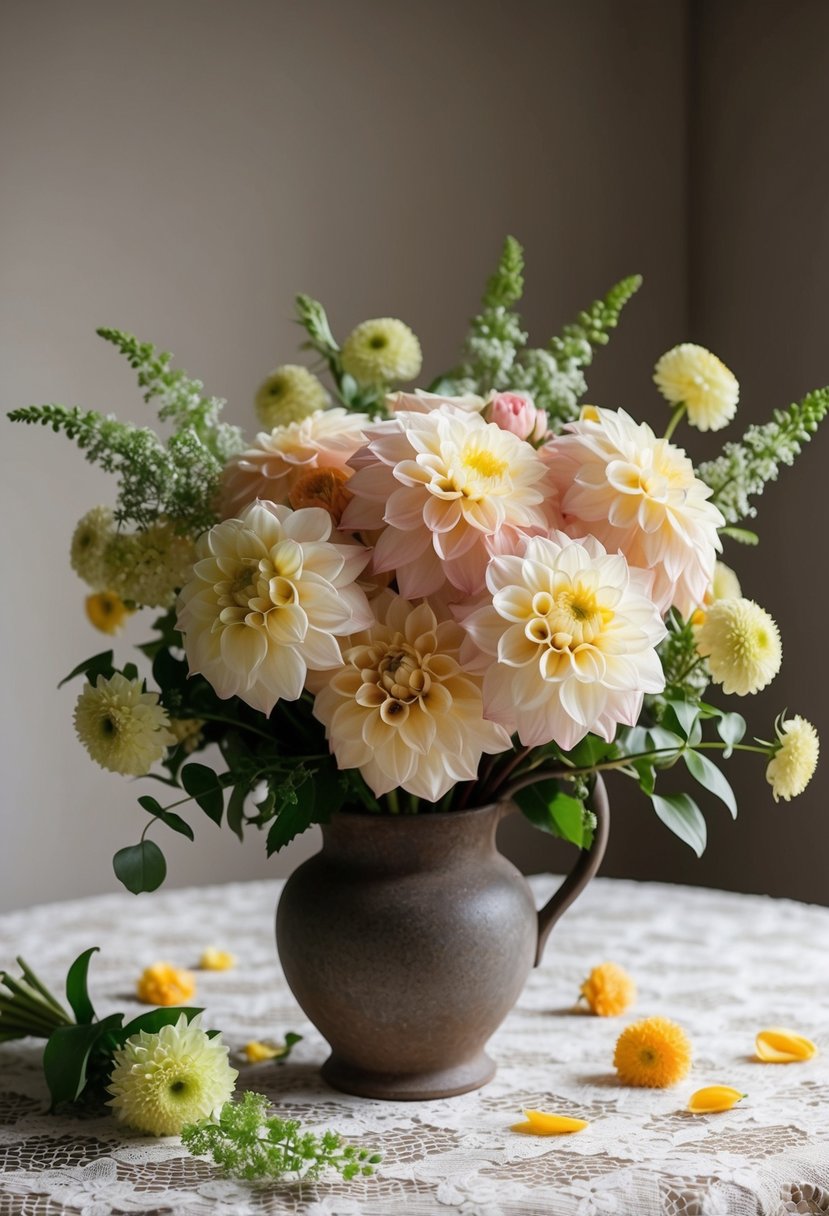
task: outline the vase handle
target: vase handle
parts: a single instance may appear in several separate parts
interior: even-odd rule
[[[547,939],[556,922],[581,893],[599,869],[608,843],[610,820],[610,813],[606,789],[602,777],[598,775],[588,804],[596,817],[596,827],[591,848],[580,851],[576,863],[557,891],[538,912],[538,938],[534,965],[539,966]],[[501,796],[505,800],[511,799],[513,795],[521,789],[547,779],[551,774],[537,771],[518,778],[508,786]]]

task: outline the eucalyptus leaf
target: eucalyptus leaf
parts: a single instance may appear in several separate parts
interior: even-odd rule
[[[245,781],[241,781],[234,786],[229,797],[227,809],[227,825],[241,842],[244,837],[244,825],[245,819],[244,812],[245,802],[250,789]]]
[[[737,712],[722,713],[716,724],[716,728],[720,737],[726,744],[723,754],[724,758],[729,758],[733,751],[734,745],[740,742],[744,736],[747,728],[746,720]]]
[[[224,786],[215,772],[207,766],[196,763],[189,763],[182,768],[180,778],[182,786],[214,823],[221,825],[224,806]]]
[[[166,875],[166,862],[160,848],[152,840],[144,840],[135,845],[126,847],[116,852],[113,858],[113,867],[116,875],[125,887],[135,894],[154,891],[162,884]]]
[[[667,702],[665,717],[668,727],[672,728],[672,718],[684,740],[688,740],[692,735],[699,716],[697,705],[683,700],[674,699]]]
[[[185,836],[191,841],[195,839],[192,827],[178,814],[166,808],[161,807],[157,800],[148,795],[143,795],[138,798],[139,805],[174,831]]]
[[[699,808],[691,797],[684,793],[663,796],[653,793],[651,800],[657,815],[670,830],[693,849],[698,857],[702,855],[707,841],[707,830],[705,820]]]
[[[690,773],[698,783],[725,803],[734,819],[737,815],[737,803],[732,789],[727,779],[717,766],[710,758],[699,752],[690,750],[684,753],[684,760]]]
[[[87,980],[89,964],[92,955],[100,949],[92,946],[76,958],[69,969],[66,980],[66,997],[78,1024],[87,1024],[93,1022],[96,1016],[87,989]]]

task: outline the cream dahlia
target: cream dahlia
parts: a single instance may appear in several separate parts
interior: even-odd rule
[[[819,759],[819,738],[814,726],[801,716],[797,715],[788,720],[781,719],[777,727],[777,740],[774,754],[766,769],[766,779],[772,785],[774,801],[782,799],[787,801],[803,792],[814,774]]]
[[[186,1124],[213,1116],[232,1097],[238,1072],[229,1065],[228,1050],[219,1036],[210,1037],[202,1028],[199,1015],[188,1024],[187,1016],[182,1013],[175,1025],[164,1026],[156,1033],[141,1031],[127,1039],[125,1045],[113,1053],[114,1064],[108,1088],[111,1097],[108,1102],[119,1121],[139,1130],[157,1136],[178,1135]]]
[[[346,337],[341,350],[342,369],[361,386],[383,386],[415,379],[421,370],[422,354],[419,341],[411,329],[402,321],[392,318],[379,318],[362,322]]]
[[[256,414],[263,426],[269,429],[301,421],[316,411],[325,409],[331,400],[321,381],[304,366],[289,364],[275,368],[258,388],[255,399]]]
[[[702,431],[723,429],[735,415],[739,398],[739,384],[732,372],[714,355],[703,347],[690,343],[683,343],[671,349],[659,359],[655,367],[654,380],[666,400],[674,406],[685,405],[689,422]]]
[[[565,433],[540,449],[549,463],[553,481],[560,494],[566,529],[571,535],[593,534],[611,550],[621,550],[630,565],[654,571],[653,598],[664,613],[672,604],[686,618],[702,601],[713,578],[716,554],[722,547],[716,530],[725,522],[719,510],[708,501],[712,491],[695,476],[693,465],[681,449],[655,436],[649,425],[636,423],[626,412],[587,407],[579,421],[568,425]]]
[[[754,602],[744,598],[726,598],[715,602],[706,610],[704,621],[697,634],[697,649],[707,660],[712,679],[723,687],[724,693],[742,695],[756,693],[768,685],[781,668],[782,650],[778,626],[771,615]]]
[[[431,595],[447,581],[468,595],[483,589],[487,560],[508,536],[523,530],[546,531],[552,521],[546,464],[525,441],[474,414],[460,413],[445,405],[428,413],[399,412],[391,422],[380,423],[367,431],[369,445],[352,461],[357,470],[347,485],[354,497],[342,516],[342,526],[357,531],[384,528],[374,548],[373,569],[379,573],[395,569],[401,595],[410,598]]]
[[[412,392],[399,391],[386,396],[386,406],[390,413],[404,412],[427,413],[444,406],[466,413],[481,413],[486,405],[486,399],[473,393],[462,396],[446,396],[417,389]]]
[[[347,461],[365,442],[364,429],[370,421],[367,415],[350,413],[341,407],[328,410],[318,410],[301,421],[275,427],[270,434],[263,432],[257,435],[255,446],[231,458],[223,475],[220,508],[223,518],[234,517],[258,498],[289,506],[291,492],[297,480],[309,471],[322,468],[342,470],[347,476],[351,474]]]
[[[316,698],[313,714],[325,725],[327,737],[340,769],[358,768],[371,789],[378,796],[398,787],[434,803],[457,782],[474,779],[482,753],[497,753],[510,748],[510,737],[502,727],[484,719],[480,677],[464,670],[458,660],[465,633],[455,621],[438,618],[429,603],[412,604],[388,591],[373,600],[378,619],[364,632],[352,637],[343,647],[344,666],[333,673]]]
[[[629,567],[622,554],[608,554],[592,536],[578,542],[559,532],[548,538],[537,537],[524,540],[522,555],[493,557],[487,571],[487,601],[482,606],[455,610],[482,656],[484,705],[487,716],[519,735],[525,747],[554,743],[569,751],[590,731],[612,741],[617,725],[635,725],[646,693],[660,692],[665,680],[655,647],[666,635],[665,625],[648,593],[649,575]]]
[[[141,776],[149,772],[153,764],[163,758],[168,748],[177,741],[170,731],[167,712],[159,704],[158,694],[144,691],[143,682],[138,679],[130,680],[120,673],[115,673],[110,679],[99,675],[95,684],[87,683],[77,700],[74,715],[74,724],[78,737],[94,761],[104,768],[125,775]]]
[[[325,511],[313,508],[295,511],[267,502],[256,502],[237,519],[224,520],[201,538],[193,577],[180,594],[177,627],[182,631],[191,673],[202,673],[222,699],[236,696],[267,715],[281,697],[293,701],[301,695],[308,668],[327,669],[340,664],[340,648],[335,638],[365,627],[374,618],[365,596],[354,581],[369,557],[360,546],[329,543],[332,521]]]

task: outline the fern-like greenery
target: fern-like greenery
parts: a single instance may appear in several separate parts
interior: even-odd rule
[[[522,246],[512,237],[507,237],[496,272],[488,280],[479,314],[473,319],[466,343],[465,359],[454,371],[436,381],[432,388],[443,393],[487,393],[494,390],[513,389],[530,393],[537,407],[547,410],[551,429],[556,430],[577,415],[580,401],[587,388],[583,370],[592,360],[594,348],[606,344],[625,304],[641,285],[641,276],[628,277],[612,288],[604,298],[595,302],[543,348],[527,348],[527,335],[514,308],[522,296],[524,260]]]
[[[147,527],[163,516],[173,519],[181,530],[196,535],[216,521],[214,503],[220,475],[227,458],[243,445],[239,429],[219,422],[222,400],[204,396],[202,383],[171,367],[170,354],[156,352],[154,346],[115,329],[100,329],[99,335],[116,346],[136,371],[146,401],[159,398],[158,418],[172,423],[173,430],[165,442],[153,430],[117,420],[114,416],[57,404],[24,407],[8,413],[11,420],[48,426],[75,442],[90,462],[115,475],[119,483],[115,511],[117,523]]]
[[[829,387],[811,391],[801,402],[792,404],[787,410],[776,410],[770,423],[750,426],[740,441],[726,444],[720,457],[702,464],[697,474],[713,491],[711,500],[719,507],[728,525],[756,515],[756,508],[749,500],[761,494],[767,482],[777,480],[780,464],[791,465],[801,450],[803,443],[808,442],[829,409]]]

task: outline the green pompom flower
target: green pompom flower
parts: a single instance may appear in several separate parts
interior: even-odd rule
[[[362,387],[380,387],[416,379],[422,365],[422,354],[419,340],[410,328],[401,321],[393,318],[379,318],[362,322],[348,336],[341,348],[341,367]]]
[[[301,421],[316,411],[326,408],[330,400],[329,395],[320,380],[304,366],[289,364],[275,368],[260,386],[255,396],[255,409],[260,422],[270,430],[277,426],[282,426]]]
[[[114,1053],[114,1065],[108,1089],[112,1096],[109,1102],[119,1120],[138,1130],[155,1135],[178,1135],[186,1124],[213,1116],[219,1111],[233,1093],[238,1072],[228,1064],[228,1050],[219,1036],[209,1037],[196,1017],[188,1024],[186,1015],[182,1014],[175,1025],[164,1026],[156,1033],[140,1032],[128,1039],[125,1046]]]

